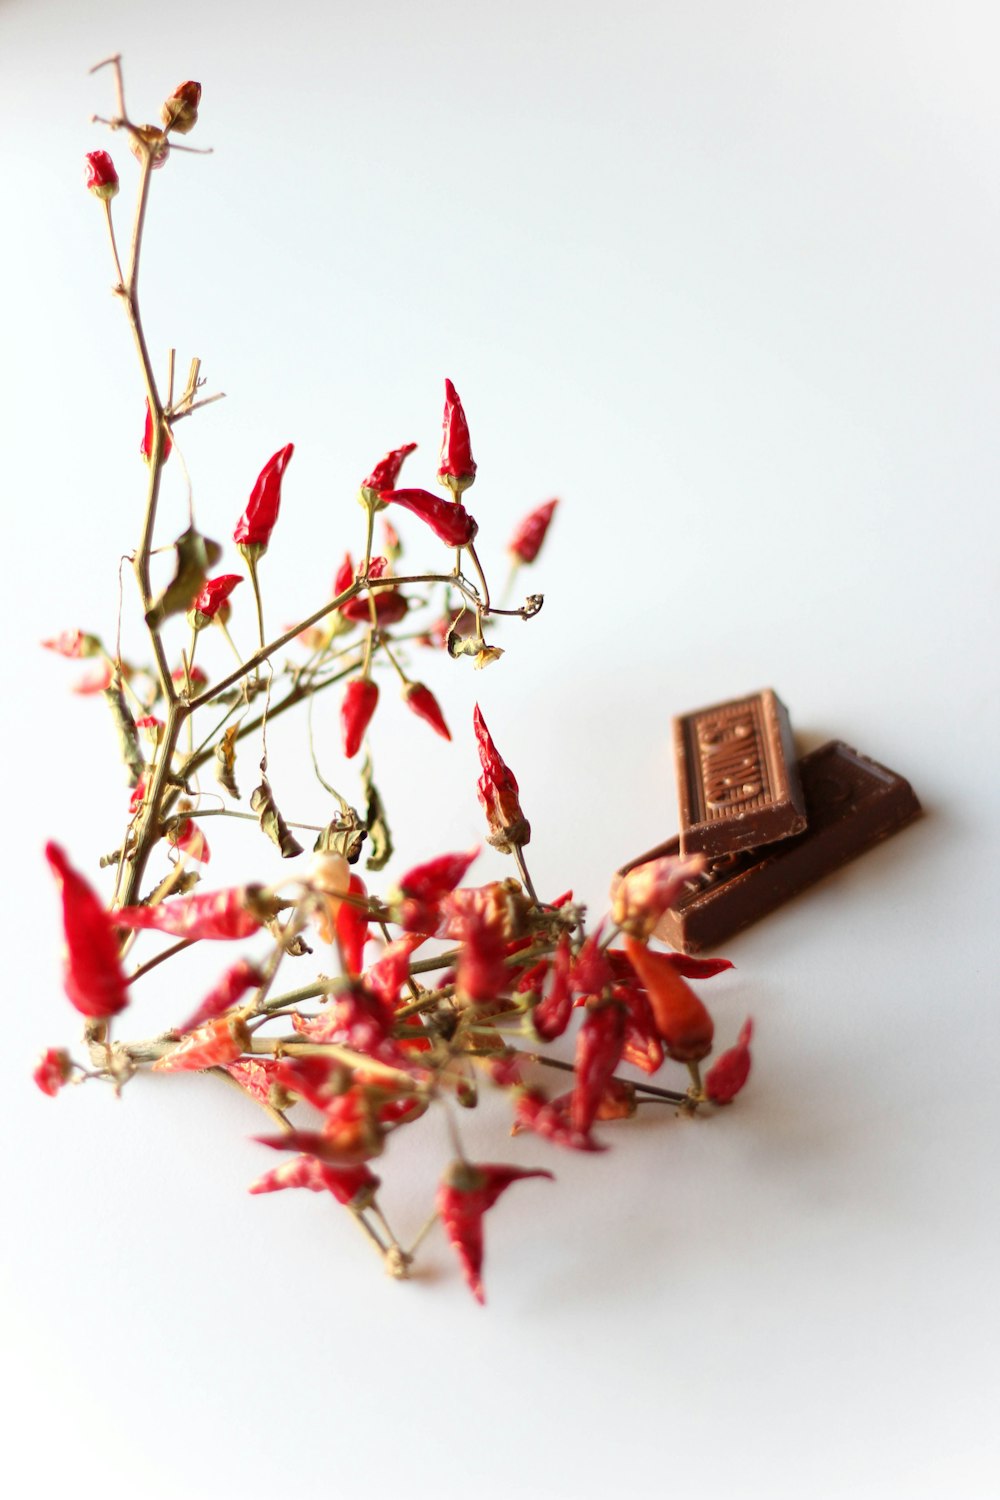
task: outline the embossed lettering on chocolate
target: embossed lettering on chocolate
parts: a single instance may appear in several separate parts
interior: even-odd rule
[[[728,701],[678,717],[673,721],[681,848],[684,854],[722,855],[753,848],[802,832],[806,825],[806,812],[787,709],[772,689],[766,689],[753,695]]]
[[[655,936],[688,954],[720,947],[733,936],[798,893],[904,827],[921,813],[920,804],[908,781],[839,741],[831,741],[802,758],[799,763],[809,823],[805,832],[759,849],[717,857],[704,876],[696,878],[661,919]],[[678,853],[679,842],[676,838],[633,861],[620,872],[661,855]]]

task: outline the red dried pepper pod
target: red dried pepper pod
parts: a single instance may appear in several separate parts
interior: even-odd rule
[[[404,687],[402,694],[404,701],[416,716],[426,722],[442,737],[450,741],[451,735],[439,704],[430,689],[425,684],[410,682]]]
[[[423,520],[445,544],[454,547],[464,547],[473,540],[478,530],[477,523],[460,502],[450,502],[422,489],[383,490],[379,498],[384,502],[398,504]]]
[[[436,1195],[436,1207],[446,1233],[457,1255],[467,1283],[480,1305],[485,1301],[481,1272],[484,1254],[482,1220],[485,1213],[514,1181],[535,1177],[552,1178],[553,1173],[540,1169],[525,1169],[499,1164],[473,1164],[456,1160],[445,1173]]]
[[[181,692],[197,691],[207,686],[208,680],[207,675],[201,667],[193,666],[189,668],[181,667],[174,669],[171,673],[171,679]]]
[[[573,1128],[582,1133],[589,1131],[607,1086],[621,1058],[625,1037],[625,1012],[616,1000],[609,1000],[589,1006],[586,1019],[578,1034],[575,1058],[576,1082],[572,1095],[570,1117]]]
[[[753,1021],[748,1018],[741,1030],[735,1045],[721,1054],[705,1075],[704,1087],[707,1097],[717,1105],[728,1104],[744,1087],[751,1069],[750,1043],[753,1031]]]
[[[233,538],[248,563],[255,562],[266,552],[280,510],[282,477],[294,452],[294,444],[288,443],[268,460],[257,479],[246,508],[235,528]]]
[[[258,1103],[269,1103],[275,1080],[274,1076],[278,1065],[277,1059],[265,1057],[256,1058],[246,1057],[225,1065],[226,1072]]]
[[[282,1164],[255,1181],[249,1188],[250,1194],[262,1194],[292,1188],[302,1188],[316,1192],[328,1191],[343,1205],[359,1211],[371,1206],[381,1180],[364,1164],[351,1167],[335,1167],[309,1156],[300,1156]]]
[[[512,1135],[526,1129],[561,1148],[590,1152],[604,1151],[606,1147],[596,1141],[586,1132],[581,1132],[573,1126],[570,1116],[571,1093],[550,1100],[538,1090],[527,1089],[518,1095],[515,1105]]]
[[[371,597],[374,601],[376,623],[379,628],[387,628],[399,622],[407,615],[409,607],[406,597],[398,588],[371,590]],[[368,594],[360,594],[353,597],[343,604],[340,611],[344,618],[354,622],[369,625],[371,621],[371,611]]]
[[[446,386],[441,450],[438,473],[439,481],[457,496],[474,483],[477,467],[472,455],[468,424],[461,401],[452,382],[446,378]]]
[[[153,1071],[197,1071],[216,1066],[224,1066],[238,1059],[250,1046],[250,1035],[244,1019],[237,1015],[218,1016],[187,1034],[176,1047],[153,1063]]]
[[[665,1057],[662,1041],[657,1030],[648,997],[632,973],[627,981],[617,982],[612,986],[612,997],[625,1007],[626,1016],[625,1039],[621,1059],[649,1074],[655,1073],[662,1065]]]
[[[365,976],[366,987],[388,1008],[394,1009],[398,1003],[402,988],[409,975],[410,959],[414,950],[426,940],[424,935],[408,933],[388,944],[377,961],[370,967]]]
[[[573,999],[570,981],[572,958],[568,934],[562,933],[558,941],[553,958],[553,977],[550,991],[533,1010],[532,1023],[537,1034],[543,1041],[552,1041],[566,1030],[573,1008]]]
[[[237,1003],[249,989],[260,987],[264,977],[258,968],[245,959],[240,959],[225,971],[221,978],[205,997],[196,1011],[177,1029],[181,1032],[189,1032],[224,1013]]]
[[[110,686],[113,675],[112,664],[108,661],[104,661],[91,672],[86,673],[73,684],[71,690],[74,694],[85,696],[94,695],[104,691]]]
[[[111,157],[105,150],[96,150],[86,154],[85,159],[87,171],[86,186],[96,196],[106,202],[110,201],[119,191],[119,178]]]
[[[380,497],[382,491],[393,490],[396,486],[400,470],[406,457],[418,448],[416,443],[409,443],[389,452],[376,464],[371,472],[361,483],[362,496],[366,504],[377,505],[380,509],[385,503]]]
[[[475,846],[470,850],[444,854],[410,869],[399,880],[399,891],[405,897],[430,903],[440,901],[458,886],[479,853],[479,847]]]
[[[99,654],[102,648],[98,637],[76,629],[62,632],[58,635],[40,642],[42,647],[68,659],[82,659],[92,657]]]
[[[42,1092],[53,1098],[68,1081],[72,1073],[73,1065],[68,1053],[64,1049],[50,1048],[43,1053],[32,1074],[33,1081]]]
[[[336,915],[335,925],[336,939],[345,973],[356,976],[363,970],[363,952],[368,939],[369,917],[368,911],[343,900]],[[367,899],[367,891],[364,881],[353,873],[349,879],[348,894]]]
[[[456,989],[460,1000],[474,1004],[484,1004],[495,999],[511,984],[512,972],[505,963],[507,946],[502,932],[484,916],[470,913],[463,924],[462,945],[456,972]]]
[[[477,783],[477,794],[486,815],[489,828],[488,842],[502,853],[508,853],[527,844],[530,839],[530,826],[520,807],[518,783],[513,773],[500,756],[477,704],[475,708],[473,721],[482,773]]]
[[[714,1029],[712,1018],[703,1004],[670,961],[670,956],[652,951],[631,937],[626,937],[625,950],[647,993],[657,1029],[666,1046],[668,1055],[680,1062],[697,1063],[711,1052]]]
[[[166,130],[182,134],[188,134],[197,122],[202,90],[200,83],[188,80],[177,86],[161,107],[161,122]]]
[[[575,992],[585,996],[600,996],[613,980],[613,974],[611,964],[602,947],[602,937],[604,923],[602,919],[595,931],[586,938],[573,962],[572,973],[572,985]]]
[[[545,538],[555,510],[559,502],[555,499],[551,499],[538,507],[524,517],[515,529],[507,549],[515,563],[528,564],[536,559]]]
[[[147,464],[151,463],[153,448],[154,426],[151,407],[147,397],[146,405],[144,430],[140,448],[141,455]],[[170,454],[173,444],[169,430],[164,426],[159,462],[161,466],[165,464]]]
[[[671,906],[686,884],[704,870],[707,863],[703,855],[685,856],[678,855],[659,858],[635,867],[619,878],[613,886],[611,916],[616,925],[624,932],[643,941],[652,934],[662,914]]]
[[[333,589],[333,597],[335,598],[352,586],[355,580],[355,570],[351,553],[347,552],[338,568],[334,578]]]
[[[347,758],[353,758],[359,751],[369,724],[377,706],[379,691],[377,684],[369,677],[354,679],[347,684],[341,706],[341,725],[344,753]]]
[[[64,941],[63,951],[64,989],[72,1004],[84,1015],[91,1018],[101,1018],[118,1014],[128,1003],[127,981],[121,967],[114,925],[98,896],[86,880],[72,867],[60,846],[51,841],[45,848],[46,858],[60,889],[63,911]]]
[[[168,829],[167,836],[168,843],[182,853],[204,865],[211,861],[211,851],[206,837],[196,821],[190,817]],[[140,782],[136,788],[136,792],[143,786],[143,801],[145,792],[144,784]],[[130,811],[138,810],[130,807]]]
[[[138,929],[155,929],[174,936],[194,940],[234,940],[250,936],[262,926],[262,918],[254,909],[263,890],[261,886],[250,885],[201,894],[178,897],[154,906],[141,905],[116,909],[113,919],[116,926]]]
[[[242,575],[234,575],[226,574],[207,581],[193,601],[187,616],[188,623],[196,630],[200,630],[212,621],[217,619],[224,623],[228,620],[230,609],[228,600],[235,588],[244,581]]]

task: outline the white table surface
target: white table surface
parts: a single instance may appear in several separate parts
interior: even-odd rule
[[[18,1493],[115,1497],[637,1496],[988,1497],[998,1493],[995,875],[997,819],[997,9],[979,3],[536,3],[213,4],[10,0],[0,8],[0,111],[4,119],[4,490],[7,1226],[0,1254],[6,1463]],[[553,1166],[559,1181],[516,1188],[488,1217],[487,1309],[470,1299],[440,1233],[426,1243],[426,1274],[407,1286],[387,1281],[345,1215],[307,1194],[249,1198],[244,1187],[262,1169],[254,1110],[205,1079],[140,1080],[119,1103],[94,1086],[45,1101],[28,1078],[36,1052],[77,1034],[58,982],[56,909],[40,846],[57,836],[90,871],[118,833],[125,793],[100,705],[67,692],[75,669],[37,650],[39,638],[76,625],[113,633],[118,557],[135,545],[143,472],[135,451],[143,402],[124,323],[112,300],[100,211],[81,187],[82,153],[109,142],[87,116],[110,111],[109,80],[86,67],[119,48],[139,117],[185,76],[202,80],[201,157],[175,155],[155,184],[142,292],[157,367],[172,342],[228,399],[185,426],[184,449],[204,530],[225,537],[264,458],[294,439],[280,534],[266,560],[270,619],[291,620],[322,599],[345,546],[358,547],[357,479],[387,447],[416,438],[411,483],[431,483],[444,376],[463,393],[480,473],[469,500],[494,577],[513,521],[553,493],[564,503],[529,586],[547,595],[539,619],[503,630],[506,657],[480,676],[466,664],[420,659],[456,730],[452,748],[417,732],[389,692],[376,754],[401,854],[388,872],[481,836],[469,715],[476,696],[522,785],[536,885],[602,906],[611,870],[676,827],[667,730],[672,713],[770,684],[781,693],[804,748],[838,736],[910,777],[927,810],[922,821],[731,944],[736,969],[709,990],[723,1041],[752,1013],[758,1035],[752,1083],[732,1111],[703,1123],[658,1116],[607,1134],[615,1149],[593,1159],[506,1137],[501,1111],[467,1122],[478,1155]],[[415,1230],[447,1147],[431,1121],[386,1160],[390,1206]],[[306,814],[324,806],[295,740],[275,727],[271,777]],[[274,864],[252,831],[227,843],[215,819],[217,881]],[[185,503],[176,463],[165,485],[163,538]],[[316,709],[319,742],[335,755],[336,704]],[[488,852],[476,877],[507,872]]]

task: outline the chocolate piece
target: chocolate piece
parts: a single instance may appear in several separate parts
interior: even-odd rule
[[[806,813],[787,710],[771,689],[750,696],[734,699],[674,719],[675,756],[679,803],[680,847],[685,854],[723,855],[752,848],[800,833],[806,827]]]
[[[808,817],[807,831],[756,850],[723,856],[713,861],[706,875],[699,877],[661,918],[655,935],[688,954],[715,948],[810,885],[896,832],[921,813],[919,802],[907,781],[839,741],[832,741],[803,757],[799,763]],[[679,839],[674,839],[625,866],[621,873],[652,858],[679,852]]]

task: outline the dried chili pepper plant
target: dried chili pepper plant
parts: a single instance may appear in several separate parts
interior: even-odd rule
[[[198,1071],[236,1086],[266,1112],[273,1130],[257,1138],[281,1159],[249,1187],[256,1195],[298,1187],[333,1196],[363,1228],[394,1275],[406,1276],[422,1235],[439,1220],[475,1297],[482,1301],[483,1217],[512,1184],[552,1172],[467,1159],[459,1130],[460,1108],[475,1104],[481,1085],[509,1100],[511,1132],[534,1132],[540,1149],[603,1150],[594,1126],[632,1116],[643,1102],[669,1103],[687,1114],[732,1101],[749,1073],[749,1021],[734,1046],[701,1075],[713,1043],[713,1020],[689,983],[730,967],[726,960],[695,960],[649,947],[656,920],[700,867],[699,859],[661,859],[629,872],[616,887],[609,912],[595,927],[569,892],[551,900],[538,895],[525,861],[531,833],[518,785],[477,705],[472,726],[482,768],[477,787],[489,844],[512,860],[510,877],[475,886],[466,881],[479,850],[425,851],[392,888],[376,894],[357,871],[377,875],[393,851],[368,748],[360,769],[358,806],[323,780],[337,811],[305,853],[268,780],[267,725],[326,691],[339,692],[344,776],[378,727],[382,690],[376,675],[397,677],[414,736],[453,737],[441,705],[410,664],[427,647],[482,668],[503,654],[486,636],[502,615],[531,619],[543,602],[535,593],[514,609],[496,607],[477,550],[479,526],[467,503],[478,474],[466,415],[456,387],[447,380],[437,492],[398,485],[415,442],[390,450],[361,481],[359,541],[336,571],[332,593],[292,627],[268,639],[264,606],[267,550],[279,540],[282,493],[295,453],[290,441],[266,460],[231,535],[246,572],[216,572],[225,549],[197,528],[193,502],[181,533],[163,535],[160,482],[182,426],[209,406],[197,358],[180,387],[171,350],[161,382],[146,342],[138,290],[147,206],[157,170],[171,169],[198,117],[202,87],[185,81],[163,103],[159,125],[134,123],[126,109],[120,59],[110,58],[116,110],[103,124],[129,145],[139,171],[125,255],[118,248],[119,175],[108,151],[89,153],[87,184],[105,213],[117,299],[134,341],[144,402],[145,500],[132,562],[146,634],[126,656],[86,631],[69,629],[43,644],[63,656],[93,663],[79,690],[102,695],[114,720],[132,795],[106,866],[113,871],[110,893],[103,896],[55,842],[45,850],[62,902],[65,995],[85,1019],[83,1062],[52,1046],[33,1075],[46,1095],[85,1081],[105,1081],[120,1093],[138,1072]],[[394,1137],[430,1110],[444,1111],[454,1149],[423,1230],[405,1247],[381,1212],[379,1189]],[[173,1028],[150,1039],[125,1040],[123,1018],[141,1010],[143,978],[192,944],[223,944],[218,976],[206,995],[185,995]],[[290,864],[291,876],[275,888],[254,880],[207,890],[207,815],[227,817],[254,817]],[[536,561],[557,505],[551,499],[526,516],[506,548],[515,571]],[[201,633],[214,629],[234,647],[233,669],[211,678],[196,660]],[[429,561],[407,571],[394,519],[404,511],[418,519]],[[336,972],[283,988],[278,979],[314,951]],[[170,543],[173,574],[154,594],[150,557]],[[689,1071],[676,1090],[647,1083],[670,1059]],[[238,807],[245,764],[260,762],[247,813]],[[573,1061],[543,1051],[576,1025]],[[234,645],[229,622],[258,641],[246,656]],[[300,658],[280,669],[274,659],[286,647]],[[555,1070],[565,1074],[566,1090],[544,1086]]]

